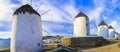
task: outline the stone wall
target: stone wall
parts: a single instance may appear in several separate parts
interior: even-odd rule
[[[79,47],[92,47],[99,46],[109,43],[109,41],[108,41],[102,37],[98,36],[93,36],[89,37],[65,37],[61,39],[62,44],[64,44],[66,46]]]

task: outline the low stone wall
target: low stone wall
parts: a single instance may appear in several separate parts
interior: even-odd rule
[[[43,44],[43,49],[49,49],[47,50],[52,49],[58,48],[58,44],[56,43],[52,44]]]
[[[79,47],[90,47],[101,46],[110,42],[108,41],[102,37],[98,36],[92,36],[90,37],[65,37],[61,39],[62,44],[64,44],[66,46]]]

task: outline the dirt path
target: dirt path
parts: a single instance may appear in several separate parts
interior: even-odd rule
[[[82,52],[120,52],[120,46],[119,49],[116,42],[115,44],[113,44],[109,45],[96,48],[89,49],[85,50],[82,50]]]

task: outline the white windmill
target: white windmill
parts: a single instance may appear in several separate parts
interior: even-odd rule
[[[108,27],[109,31],[109,38],[115,38],[115,30],[111,25]]]
[[[103,20],[98,26],[98,36],[101,36],[105,38],[109,38],[108,30],[108,26]]]
[[[74,22],[73,23],[74,25],[73,24],[74,28],[74,35],[72,36],[77,37],[86,36],[90,35],[90,30],[89,23],[89,19],[83,12],[79,12],[75,17],[75,14],[72,9],[73,15],[74,13],[75,18],[73,19],[74,18],[70,16],[72,15],[68,15],[70,14],[66,12],[66,14],[71,18],[67,20]]]
[[[75,37],[86,36],[90,35],[89,22],[89,18],[82,12],[81,12],[76,15],[78,16],[75,16],[74,23],[74,33]]]
[[[32,8],[34,7],[31,7],[32,5],[32,0],[31,0],[31,6],[29,4],[27,4],[23,5],[14,12],[12,22],[12,28],[11,43],[11,47],[10,45],[11,49],[11,52],[37,52],[42,51],[42,23],[41,16],[37,11]],[[48,12],[48,11],[44,13],[42,14],[44,14]],[[41,3],[40,5],[42,5]],[[45,22],[47,22],[46,20]]]

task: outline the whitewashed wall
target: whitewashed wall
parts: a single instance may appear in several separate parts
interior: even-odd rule
[[[90,34],[89,25],[89,20],[88,18],[86,22],[86,17],[77,17],[76,19],[75,17],[74,24],[74,35],[75,37],[84,36],[88,36],[86,35]]]
[[[115,38],[115,30],[113,29],[109,29],[109,38]]]
[[[116,32],[115,34],[115,38],[120,38],[120,37]]]
[[[105,38],[109,38],[108,27],[105,25],[100,25],[102,26],[98,26],[98,36],[101,36]]]
[[[30,14],[26,12],[25,14],[21,13],[17,15],[13,15],[12,28],[11,44],[11,52],[37,52],[42,50],[42,32],[41,21],[41,17],[35,14]]]

